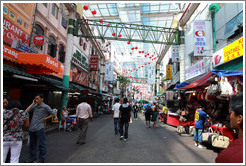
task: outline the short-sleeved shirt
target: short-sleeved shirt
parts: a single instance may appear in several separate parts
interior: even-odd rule
[[[114,116],[114,118],[119,118],[119,108],[121,104],[117,103],[116,102],[113,106]]]
[[[205,120],[209,118],[209,117],[210,116],[201,109],[197,109],[195,113],[195,128],[199,129],[203,129],[204,127]]]
[[[44,123],[41,122],[46,118],[46,117],[50,115],[54,115],[55,113],[56,112],[52,110],[47,104],[44,103],[39,106],[38,105],[38,104],[33,105],[31,109],[30,108],[30,112],[33,112],[33,114],[29,129],[30,132],[35,132],[44,128]]]
[[[76,114],[79,118],[86,119],[90,117],[92,117],[92,111],[91,107],[88,103],[84,102],[83,102],[78,105],[76,110]]]
[[[129,121],[130,119],[131,108],[130,105],[126,104],[122,104],[119,109],[121,112],[121,121]]]
[[[3,130],[3,141],[22,141],[24,138],[24,134],[22,128],[27,117],[28,117],[28,113],[26,111],[22,110],[17,110],[11,109],[9,110],[5,110],[3,113],[3,125],[4,123]],[[9,119],[11,120],[8,120]]]
[[[133,111],[136,112],[138,111],[138,106],[137,105],[133,105]]]

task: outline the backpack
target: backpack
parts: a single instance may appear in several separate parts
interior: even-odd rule
[[[146,107],[146,112],[151,113],[152,109],[151,108],[148,104]]]

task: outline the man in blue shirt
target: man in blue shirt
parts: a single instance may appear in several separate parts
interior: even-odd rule
[[[195,113],[195,127],[194,136],[195,146],[198,146],[198,148],[205,148],[202,144],[202,133],[204,129],[204,125],[205,121],[209,118],[209,116],[205,111],[206,106],[206,102],[205,101],[201,101],[198,105],[198,108]]]
[[[150,119],[152,111],[152,105],[147,103],[147,105],[146,103],[143,107],[145,111],[145,117],[146,123],[146,127],[150,128]]]

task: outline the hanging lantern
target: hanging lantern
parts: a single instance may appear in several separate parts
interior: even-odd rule
[[[140,67],[139,68],[140,70]]]
[[[96,10],[92,10],[94,11],[90,12],[94,15],[96,15],[97,11],[96,13]]]
[[[138,48],[139,47],[135,47],[136,51]]]
[[[147,63],[144,64],[147,65]]]
[[[98,22],[103,23],[103,19],[102,18],[98,20],[100,21]]]
[[[152,61],[154,60],[153,58]]]
[[[146,54],[149,55],[149,53]]]
[[[106,27],[110,27],[110,24],[108,23],[107,22]]]
[[[141,51],[138,52],[141,53]]]
[[[83,8],[84,10],[88,10],[89,9],[87,5],[84,5]]]
[[[147,55],[144,56],[147,57]]]
[[[147,63],[150,64],[150,62]]]
[[[154,55],[151,56],[154,57]]]
[[[135,70],[135,69],[136,68],[132,69]]]
[[[127,70],[130,71],[130,69]]]
[[[114,32],[113,31],[112,36],[116,36],[116,33]]]
[[[135,70],[138,71],[138,69]]]
[[[122,37],[121,33],[120,35],[119,33],[118,37]]]
[[[151,57],[148,58],[151,59]]]
[[[142,67],[143,69],[143,66]]]
[[[130,44],[130,41],[128,41],[127,44]]]
[[[131,71],[132,73],[132,70]]]
[[[144,51],[141,52],[144,53]]]
[[[134,47],[130,48],[133,50],[134,50]]]

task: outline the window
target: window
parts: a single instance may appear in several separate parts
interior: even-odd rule
[[[52,57],[56,57],[56,46],[57,48],[56,42],[54,37],[50,35],[49,37],[48,50],[47,54],[51,56]]]
[[[65,10],[63,4],[62,6],[62,18],[61,25],[66,29],[67,28],[68,18],[67,19],[68,12]]]
[[[46,8],[47,8],[47,3],[42,3]]]
[[[10,16],[13,20],[14,19],[15,15],[11,10],[10,12]]]
[[[80,38],[79,45],[82,46],[83,46],[83,40],[84,39]]]
[[[66,30],[67,26],[67,21],[62,15],[62,22],[61,23],[62,25]]]
[[[59,46],[59,61],[62,63],[66,62],[65,61],[65,54],[64,47],[61,43]]]
[[[28,25],[25,21],[24,23],[24,28],[27,29],[28,29]]]
[[[22,25],[22,19],[19,17],[17,17],[17,23],[21,25]]]
[[[58,16],[58,8],[53,2],[52,7],[52,14],[57,20]]]
[[[5,15],[6,13],[7,15],[8,9],[7,7],[3,5],[3,12]]]

